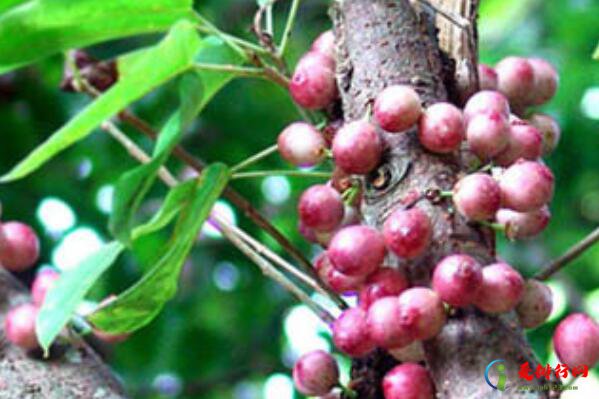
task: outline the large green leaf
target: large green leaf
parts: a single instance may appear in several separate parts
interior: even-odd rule
[[[123,293],[114,301],[99,309],[89,317],[90,322],[99,329],[111,333],[122,333],[134,331],[148,324],[160,311],[166,302],[172,298],[176,292],[181,269],[203,224],[207,218],[213,205],[224,189],[229,178],[228,168],[222,164],[214,164],[207,167],[197,181],[196,190],[192,201],[181,210],[175,228],[163,255],[138,282]]]
[[[81,47],[104,41],[138,34],[164,31],[181,18],[192,18],[192,0],[58,0],[33,0],[12,8],[0,16],[0,73],[35,61],[49,55],[69,49]],[[10,0],[8,6],[13,6],[20,1]]]
[[[142,56],[136,57],[134,65],[130,66],[130,72],[117,83],[38,147],[8,173],[1,178],[0,182],[6,182],[16,180],[26,176],[34,171],[60,152],[89,135],[95,127],[156,87],[190,68],[194,57],[197,53],[201,42],[192,24],[186,21],[182,21],[173,27],[167,36],[157,45],[146,50]]]
[[[117,241],[106,244],[93,254],[82,261],[77,267],[62,274],[54,287],[48,292],[38,315],[36,325],[36,333],[40,344],[44,350],[48,349],[58,334],[70,320],[74,312],[86,294],[100,276],[116,259],[125,247]]]

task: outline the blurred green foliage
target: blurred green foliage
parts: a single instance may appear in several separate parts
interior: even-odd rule
[[[222,239],[204,238],[197,245],[183,273],[178,296],[166,306],[165,311],[148,327],[113,349],[100,347],[134,397],[160,398],[153,385],[176,390],[176,380],[184,383],[181,398],[229,398],[246,399],[263,397],[262,384],[271,373],[289,373],[289,346],[283,328],[286,311],[295,302]],[[543,263],[561,253],[599,224],[599,63],[590,59],[599,38],[599,2],[595,0],[483,0],[480,23],[482,62],[493,64],[508,54],[545,57],[556,65],[562,77],[557,97],[542,109],[558,118],[564,134],[557,152],[546,160],[557,176],[557,191],[552,207],[553,221],[543,236],[530,242],[514,244],[500,240],[499,254],[515,264],[527,275],[532,275]],[[54,250],[69,231],[58,234],[46,230],[35,214],[43,198],[56,197],[67,203],[76,212],[76,225],[69,230],[88,226],[108,241],[107,214],[97,205],[102,188],[114,184],[120,174],[134,166],[135,162],[103,132],[99,131],[69,150],[29,178],[0,188],[4,220],[17,219],[31,223],[41,234],[43,250],[42,263],[52,264]],[[281,128],[299,117],[287,94],[275,85],[260,80],[235,80],[214,98],[186,134],[183,144],[189,151],[208,162],[221,161],[232,164],[272,144]],[[77,113],[89,100],[84,95],[63,93],[58,89],[62,71],[62,57],[54,56],[30,67],[0,77],[0,114],[2,137],[0,148],[0,170],[4,173],[46,137]],[[564,311],[585,309],[599,318],[599,245],[585,254],[554,279],[555,287],[568,298]],[[289,179],[291,197],[279,205],[263,195],[263,179],[234,182],[234,187],[241,192],[308,255],[314,251],[296,231],[295,201],[303,189],[314,181],[307,179]],[[124,256],[92,290],[95,300],[124,290],[138,278],[161,240],[151,236],[136,245],[134,256]],[[249,0],[206,0],[195,4],[202,13],[224,30],[251,39],[250,28],[256,2]],[[289,49],[288,62],[292,65],[318,33],[330,27],[325,0],[303,1]],[[170,84],[136,103],[133,110],[156,127],[161,127],[177,105],[176,85]],[[94,46],[89,51],[104,60],[139,46],[155,43],[159,36],[146,36]],[[549,341],[557,318],[528,334],[541,360],[553,363]],[[238,212],[239,225],[275,248],[275,244]],[[157,185],[144,208],[149,216],[166,191]],[[275,31],[282,32],[288,1],[275,7]],[[259,165],[266,170],[286,167],[275,155]],[[124,130],[149,151],[151,143],[134,130]],[[172,169],[183,171],[182,165],[172,160]],[[28,282],[32,273],[21,276]]]

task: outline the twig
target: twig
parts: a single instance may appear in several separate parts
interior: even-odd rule
[[[198,63],[194,63],[194,68],[202,70],[214,71],[219,72],[228,72],[233,73],[239,76],[259,77],[263,78],[267,77],[266,76],[263,69],[259,68],[239,66],[236,65],[222,64]]]
[[[266,157],[274,153],[278,150],[278,146],[275,144],[249,157],[231,168],[231,173],[234,173],[261,160]]]
[[[563,255],[547,264],[543,269],[543,270],[536,274],[534,278],[542,281],[547,279],[580,255],[596,243],[599,239],[599,227],[598,227],[590,233],[590,234],[567,250]]]
[[[292,2],[288,16],[285,28],[279,45],[278,54],[281,58],[284,56],[295,21],[297,13],[299,6],[300,0],[292,0]]]
[[[213,34],[221,38],[228,46],[239,54],[243,59],[248,60],[248,56],[247,52],[238,45],[237,42],[231,39],[230,35],[226,34],[199,13],[196,11],[194,15],[200,24],[204,25],[208,32]]]
[[[246,172],[236,173],[232,175],[232,179],[254,178],[261,177],[276,176],[274,175],[283,176],[311,177],[329,179],[331,176],[331,172],[313,171],[291,170],[270,170],[266,171],[262,171]]]

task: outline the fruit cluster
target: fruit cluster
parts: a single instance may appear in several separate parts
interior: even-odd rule
[[[400,269],[385,265],[389,252],[405,262],[419,258],[427,251],[434,234],[434,223],[427,211],[417,203],[410,206],[400,206],[388,215],[381,230],[361,224],[355,195],[347,195],[357,188],[351,181],[354,176],[369,174],[381,164],[386,134],[416,134],[425,151],[435,154],[473,154],[482,168],[460,178],[451,191],[452,208],[468,221],[499,227],[510,240],[537,236],[551,219],[548,207],[554,192],[554,175],[540,158],[555,149],[560,135],[559,126],[550,116],[534,113],[527,119],[520,119],[527,107],[541,105],[554,96],[559,78],[553,67],[544,60],[507,57],[493,68],[483,65],[479,67],[481,90],[472,95],[462,110],[451,103],[441,102],[424,107],[419,95],[413,88],[405,85],[388,86],[372,99],[372,115],[334,128],[332,136],[303,121],[291,124],[279,135],[278,148],[282,157],[296,166],[314,166],[332,154],[336,169],[330,182],[309,187],[301,196],[298,205],[300,231],[309,240],[320,244],[327,250],[315,259],[316,273],[334,292],[345,295],[358,294],[358,306],[345,310],[332,325],[333,341],[338,350],[352,357],[362,357],[378,347],[385,349],[405,363],[392,370],[383,381],[385,398],[433,398],[433,388],[427,370],[419,364],[424,358],[421,342],[437,335],[445,324],[448,308],[474,306],[485,313],[498,314],[515,310],[523,327],[533,328],[543,323],[552,311],[551,290],[538,280],[524,280],[518,271],[502,260],[486,265],[466,253],[449,254],[437,263],[430,277],[430,287],[413,286]],[[297,65],[290,88],[292,97],[301,106],[311,109],[325,108],[337,99],[334,68],[333,35],[326,31]],[[326,395],[338,384],[338,370],[331,356],[319,351],[302,357],[293,371],[297,389],[308,395]],[[581,325],[582,347],[594,347],[583,360],[592,365],[599,359],[597,323],[583,316],[565,320],[558,328],[555,338],[556,352],[565,361],[583,359],[562,331],[572,329],[571,324]]]

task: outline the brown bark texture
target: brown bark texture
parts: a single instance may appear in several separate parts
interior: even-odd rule
[[[8,342],[4,334],[4,318],[9,309],[19,304],[30,301],[29,295],[20,282],[15,279],[11,274],[0,267],[0,399],[122,399],[126,397],[120,384],[90,347],[82,341],[74,345],[55,345],[52,355],[49,360],[41,360],[41,353],[28,353]]]
[[[331,11],[337,42],[337,75],[345,122],[359,119],[366,115],[369,105],[383,88],[395,84],[409,84],[417,90],[426,106],[444,100],[461,105],[478,86],[476,71],[477,53],[476,20],[477,4],[472,0],[437,0],[430,3],[470,21],[470,27],[461,28],[420,1],[396,0],[336,0]],[[436,262],[450,253],[465,253],[475,257],[483,264],[492,263],[495,256],[494,233],[488,229],[468,222],[451,210],[451,200],[435,197],[435,190],[451,190],[456,180],[468,171],[467,152],[441,156],[427,152],[419,145],[415,131],[393,135],[381,131],[387,146],[386,155],[378,170],[364,179],[365,194],[362,209],[366,224],[380,228],[389,214],[398,207],[411,205],[421,207],[430,215],[434,230],[432,243],[426,254],[410,262],[389,255],[388,264],[402,269],[415,285],[427,285]],[[485,315],[472,307],[450,313],[446,326],[438,336],[424,343],[426,362],[433,379],[437,397],[445,399],[477,399],[501,397],[536,398],[559,397],[555,392],[526,392],[516,390],[525,381],[518,377],[519,366],[528,361],[534,372],[538,363],[514,314],[497,316]],[[360,399],[382,399],[381,378],[395,363],[382,351],[377,351],[363,359],[354,359],[352,373],[353,385]],[[508,391],[503,393],[492,389],[483,378],[486,366],[495,359],[504,359],[507,376]],[[545,380],[532,380],[531,385],[545,384]],[[497,382],[497,375],[492,371],[489,379]]]

